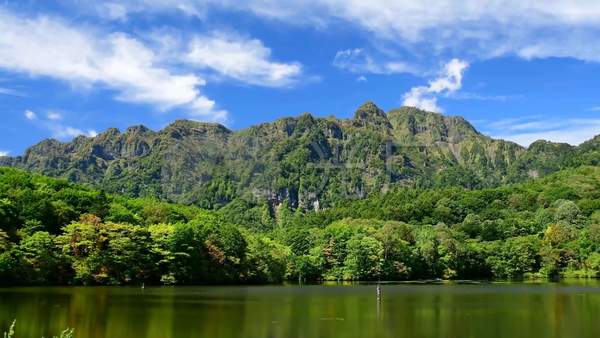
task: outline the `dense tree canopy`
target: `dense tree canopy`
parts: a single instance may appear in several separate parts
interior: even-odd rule
[[[0,281],[4,284],[142,284],[274,283],[286,280],[394,280],[447,278],[600,277],[600,167],[585,166],[521,184],[478,190],[460,188],[426,189],[399,188],[359,200],[341,201],[334,206],[317,212],[307,212],[284,201],[274,208],[254,196],[243,196],[216,211],[147,199],[132,199],[10,168],[0,168]]]

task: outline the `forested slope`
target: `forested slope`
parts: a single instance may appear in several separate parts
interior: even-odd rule
[[[503,184],[520,182],[584,164],[595,165],[600,164],[600,137],[577,147],[543,141],[536,142],[526,149],[514,143],[490,138],[480,133],[461,116],[446,116],[409,107],[384,112],[369,101],[357,109],[352,119],[317,118],[307,114],[262,124],[238,131],[232,131],[221,125],[189,121],[177,121],[159,131],[153,131],[143,126],[130,127],[124,133],[112,128],[92,138],[80,136],[68,143],[46,140],[28,149],[22,157],[0,158],[0,165],[9,165],[55,177],[61,177],[77,183],[89,183],[106,191],[136,197],[149,197],[211,209],[218,209],[233,202],[236,208],[245,203],[254,206],[268,205],[272,212],[286,201],[293,209],[312,210],[331,207],[349,199],[362,199],[373,193],[383,192],[399,187],[432,188],[455,186],[470,188],[496,187]]]
[[[395,280],[433,278],[508,278],[564,276],[597,277],[600,272],[600,166],[582,166],[525,183],[494,188],[471,190],[460,188],[428,189],[398,188],[363,199],[340,202],[337,206],[317,212],[291,208],[285,201],[272,216],[267,207],[251,209],[230,205],[217,211],[208,211],[192,206],[176,205],[149,199],[134,199],[110,194],[64,181],[31,174],[12,168],[0,168],[0,280],[4,284],[147,284],[253,283],[278,282],[287,279],[319,280],[324,279]]]

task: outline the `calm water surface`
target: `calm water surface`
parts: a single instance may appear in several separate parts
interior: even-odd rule
[[[492,338],[499,337],[521,338],[550,337],[571,338],[600,337],[600,282],[589,282],[546,284],[517,284],[439,285],[387,284],[382,285],[382,299],[377,301],[375,285],[299,286],[148,287],[144,289],[125,287],[66,287],[14,288],[0,289],[0,331],[5,330],[13,318],[17,318],[17,338],[38,338],[55,334],[65,327],[75,327],[76,338],[141,338],[198,337],[217,338],[224,337],[247,338],[388,337]]]

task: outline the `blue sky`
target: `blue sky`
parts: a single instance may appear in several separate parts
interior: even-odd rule
[[[434,5],[415,0],[396,1],[386,0],[246,0],[137,0],[115,1],[68,0],[46,1],[0,1],[0,116],[0,155],[20,155],[29,146],[49,137],[67,141],[80,134],[92,136],[112,126],[123,129],[140,123],[157,130],[180,118],[221,122],[234,130],[307,111],[319,116],[350,117],[358,105],[370,99],[386,110],[407,104],[446,114],[466,116],[481,132],[527,145],[538,138],[577,144],[600,132],[600,1],[556,0],[548,4],[539,1],[439,0]]]

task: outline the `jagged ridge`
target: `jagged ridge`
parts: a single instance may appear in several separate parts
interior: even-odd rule
[[[232,131],[219,124],[179,120],[159,131],[153,131],[143,126],[132,126],[123,133],[113,128],[91,138],[81,136],[67,143],[47,139],[28,149],[22,157],[0,159],[0,164],[19,167],[53,176],[65,177],[75,182],[87,182],[107,190],[137,196],[149,195],[173,201],[198,204],[204,207],[220,207],[241,196],[267,200],[274,206],[287,199],[292,206],[309,209],[333,204],[342,199],[363,197],[372,192],[385,191],[396,186],[416,186],[423,187],[457,185],[470,188],[491,186],[524,180],[529,177],[544,175],[575,163],[594,164],[598,159],[598,137],[579,147],[540,141],[526,149],[512,142],[492,139],[478,132],[469,122],[458,116],[446,116],[406,106],[386,113],[370,101],[358,108],[352,119],[316,118],[309,114],[280,119],[238,131]]]

